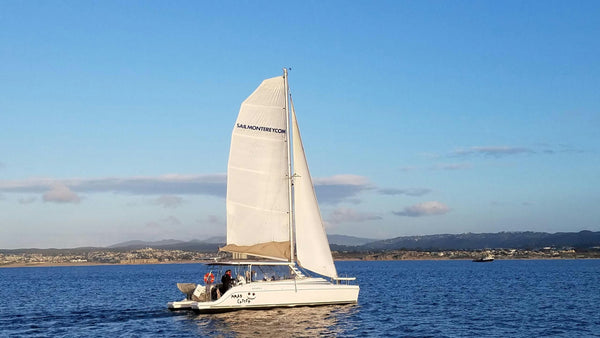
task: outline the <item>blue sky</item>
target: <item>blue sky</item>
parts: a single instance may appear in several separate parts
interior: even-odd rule
[[[225,234],[225,183],[230,134],[241,102],[266,78],[280,75],[282,66],[291,67],[290,82],[307,155],[328,232],[374,238],[464,232],[600,230],[600,20],[599,1],[500,1],[304,1],[296,4],[261,1],[209,2],[187,1],[1,1],[0,8],[0,248],[108,245],[127,240],[198,239]]]

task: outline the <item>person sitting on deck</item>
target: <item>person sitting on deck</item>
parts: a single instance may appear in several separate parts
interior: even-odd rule
[[[226,291],[232,287],[233,283],[233,279],[231,275],[231,270],[227,270],[225,274],[222,276],[221,280],[222,284],[219,291],[222,296]]]

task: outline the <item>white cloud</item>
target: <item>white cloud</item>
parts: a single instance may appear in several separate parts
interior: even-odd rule
[[[522,154],[535,153],[535,151],[531,149],[523,147],[497,146],[473,146],[473,147],[458,149],[451,153],[452,156],[458,156],[481,155],[495,157],[499,157],[511,155]]]
[[[169,216],[166,218],[161,220],[162,223],[168,225],[166,226],[170,226],[181,225],[182,223],[177,217],[173,216]]]
[[[167,217],[156,220],[146,222],[143,228],[133,233],[129,234],[129,238],[133,238],[147,240],[159,240],[169,238],[186,238],[185,227],[180,219],[172,215]]]
[[[394,215],[400,216],[417,217],[435,215],[439,215],[444,214],[450,211],[450,208],[444,204],[440,202],[434,201],[428,201],[411,206],[405,207],[403,211],[393,212]]]
[[[19,203],[24,205],[29,204],[30,204],[36,201],[38,199],[35,197],[29,197],[25,198],[19,198],[18,201]]]
[[[431,192],[431,190],[426,188],[409,188],[405,189],[389,188],[385,188],[377,190],[379,193],[385,195],[400,195],[417,196],[421,196]]]
[[[550,155],[566,153],[584,153],[585,151],[573,147],[569,145],[559,144],[554,146],[546,144],[537,144],[533,147],[497,146],[475,146],[456,149],[447,155],[451,157],[459,157],[476,156],[478,155],[497,158],[507,156],[525,154],[545,154]]]
[[[367,178],[363,176],[353,175],[335,175],[333,176],[313,179],[317,196],[319,203],[326,204],[335,204],[343,202],[350,202],[355,204],[359,202],[355,196],[365,190],[374,189]]]
[[[147,222],[145,225],[145,227],[149,230],[155,231],[160,230],[161,227],[159,223],[154,221],[150,221],[152,222]]]
[[[152,221],[148,222],[145,224],[145,228],[150,231],[154,231],[158,233],[161,231],[170,230],[173,226],[177,226],[182,224],[182,223],[177,217],[173,216],[168,216],[168,217],[161,219],[157,221]]]
[[[520,202],[512,201],[508,202],[504,201],[495,201],[495,200],[490,202],[490,204],[494,207],[514,207],[516,206],[529,207],[534,205],[534,203],[527,201]]]
[[[415,166],[403,166],[405,167],[400,167],[399,170],[403,172],[409,172],[418,170],[419,168]]]
[[[370,184],[367,178],[363,176],[347,174],[337,175],[321,178],[314,178],[312,182],[316,185],[349,185],[364,186]]]
[[[55,184],[51,189],[43,194],[43,199],[45,202],[66,203],[78,203],[82,200],[76,193],[70,190],[67,186],[60,184]]]
[[[154,200],[154,203],[160,205],[165,208],[175,208],[179,206],[183,203],[183,199],[180,197],[172,195],[163,195]]]
[[[24,180],[4,181],[0,181],[0,192],[9,192],[42,193],[56,186],[67,187],[69,190],[80,193],[111,192],[136,194],[139,195],[200,194],[211,195],[221,197],[225,197],[226,191],[226,174],[199,175],[185,175],[171,174],[155,177],[102,178],[82,179],[60,179],[35,178]]]
[[[348,222],[363,222],[371,220],[377,220],[382,219],[382,217],[372,213],[359,212],[353,209],[347,208],[337,208],[330,213],[327,218],[327,222],[333,224],[338,224]]]
[[[541,145],[539,146],[543,148],[541,151],[542,153],[547,154],[554,155],[552,154],[571,153],[585,153],[585,151],[581,149],[579,149],[567,144],[559,144],[555,146],[550,145],[546,144],[539,144]]]
[[[468,169],[472,168],[472,165],[469,163],[440,163],[429,166],[417,167],[418,166],[402,167],[399,169],[404,172],[420,171],[427,170],[444,170],[448,171]],[[454,156],[459,156],[455,154]]]
[[[210,225],[216,227],[222,227],[226,226],[226,222],[224,221],[219,217],[215,215],[208,215],[206,218],[206,222]]]
[[[468,163],[446,163],[444,164],[437,164],[431,167],[432,170],[457,170],[468,169],[472,167],[472,165]]]
[[[128,177],[122,178],[114,177],[81,179],[77,178],[69,179],[34,178],[22,180],[6,180],[0,181],[0,193],[46,193],[53,190],[57,187],[62,187],[64,196],[70,190],[72,199],[78,193],[100,193],[104,192],[123,193],[138,195],[160,195],[168,197],[159,197],[155,202],[165,207],[177,207],[182,200],[174,195],[207,195],[225,198],[226,194],[226,183],[227,179],[225,174],[187,175],[171,174],[155,177]],[[366,177],[355,175],[337,175],[323,178],[314,178],[315,188],[320,203],[333,204],[344,202],[358,203],[357,195],[363,191],[374,188]],[[58,191],[46,196],[52,201],[61,200]]]

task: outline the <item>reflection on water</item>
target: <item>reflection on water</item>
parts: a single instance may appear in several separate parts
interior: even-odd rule
[[[198,327],[198,333],[206,335],[225,337],[254,337],[258,336],[271,337],[304,337],[327,336],[340,336],[351,331],[353,327],[347,325],[353,321],[347,319],[357,311],[357,305],[330,305],[332,306],[280,308],[265,310],[245,310],[216,314],[208,314],[194,315],[193,319]]]

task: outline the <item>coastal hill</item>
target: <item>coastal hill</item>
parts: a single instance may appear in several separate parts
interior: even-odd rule
[[[384,240],[377,240],[330,234],[329,239],[334,259],[376,260],[469,259],[481,258],[483,254],[492,255],[497,259],[557,259],[600,258],[600,232],[582,231],[566,233],[519,232],[449,234],[420,236],[407,236]],[[83,247],[67,249],[38,249],[34,248],[14,249],[0,249],[0,267],[23,266],[35,266],[105,264],[153,264],[169,262],[199,262],[211,260],[218,256],[218,248],[224,245],[225,237],[214,237],[209,239],[184,241],[171,239],[152,242],[142,241],[131,241],[114,244],[109,247]]]
[[[136,250],[146,248],[150,248],[166,250],[182,250],[189,251],[212,252],[216,252],[220,246],[224,246],[224,236],[222,242],[218,241],[216,242],[210,239],[206,240],[201,240],[195,239],[188,241],[175,240],[173,239],[157,241],[144,241],[136,240],[119,243],[109,246],[108,248],[116,250]]]
[[[110,249],[133,250],[152,247],[151,248],[167,250],[174,250],[209,251],[217,251],[218,247],[225,245],[226,240],[226,236],[216,236],[204,240],[194,239],[189,241],[185,241],[170,239],[158,241],[144,241],[136,240],[119,243],[109,246]],[[376,239],[371,239],[342,235],[337,235],[333,234],[328,236],[329,243],[333,245],[350,246],[354,247],[363,245],[377,241]]]
[[[415,250],[470,250],[507,248],[516,249],[537,249],[547,247],[553,247],[562,248],[566,247],[575,248],[587,248],[600,247],[600,232],[594,232],[585,230],[578,232],[559,232],[555,233],[537,232],[515,232],[481,233],[446,234],[419,236],[407,236],[390,239],[369,242],[358,246],[339,245],[332,243],[332,249],[340,251],[373,251],[398,250],[402,249]]]
[[[536,232],[467,233],[461,234],[447,234],[416,236],[406,236],[383,240],[379,240],[342,235],[327,235],[333,251],[365,252],[372,251],[404,250],[471,250],[494,249],[538,249],[547,247],[564,248],[576,248],[583,249],[600,247],[600,232],[594,232],[585,230],[578,232],[560,232],[556,233]],[[226,241],[225,236],[218,236],[202,240],[196,239],[185,241],[170,239],[152,242],[148,241],[129,241],[115,244],[108,247],[86,247],[66,249],[0,249],[0,252],[24,252],[53,253],[66,250],[75,253],[85,252],[95,250],[121,251],[136,250],[147,248],[166,250],[177,250],[207,252],[216,252]]]
[[[374,239],[362,238],[351,236],[331,234],[332,235],[328,235],[328,240],[331,246],[332,245],[355,246],[361,246],[378,241],[378,240]]]

